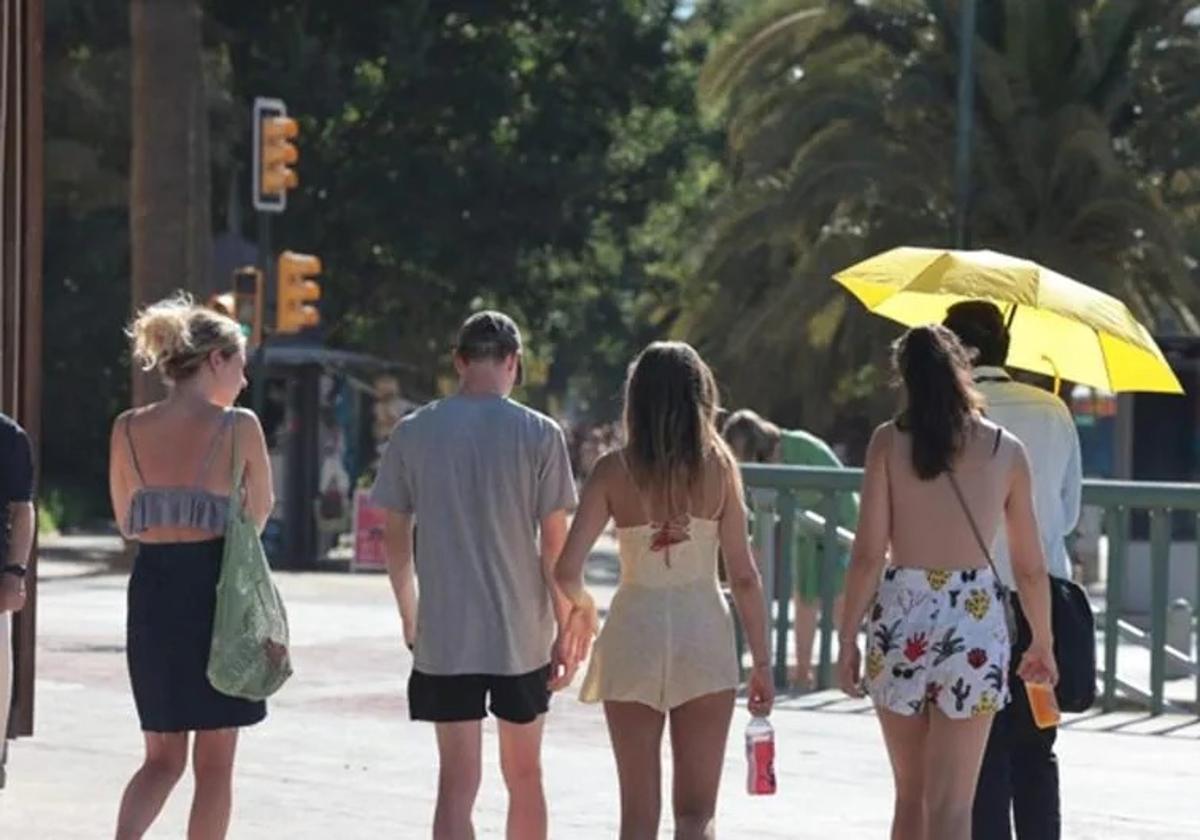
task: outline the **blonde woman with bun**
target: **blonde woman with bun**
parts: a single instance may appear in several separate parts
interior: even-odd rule
[[[168,396],[160,402],[125,412],[115,422],[111,438],[110,485],[115,516],[125,537],[139,543],[128,590],[127,659],[134,698],[146,746],[145,760],[126,788],[118,820],[116,840],[135,840],[147,831],[187,766],[190,744],[195,785],[188,840],[218,840],[226,836],[231,812],[233,763],[239,728],[260,722],[266,715],[265,704],[221,695],[208,684],[206,671],[229,497],[238,492],[248,513],[262,528],[274,504],[266,441],[256,415],[232,406],[245,385],[245,341],[238,324],[180,294],[141,310],[128,330],[135,359],[145,371],[157,370],[168,384]],[[231,487],[234,452],[245,463],[244,487]]]

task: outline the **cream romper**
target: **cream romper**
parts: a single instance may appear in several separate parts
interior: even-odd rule
[[[740,684],[732,616],[718,581],[719,520],[684,515],[668,523],[650,523],[617,529],[620,564],[620,584],[595,645],[580,697],[583,702],[615,701],[638,702],[665,712],[706,694],[735,689]]]

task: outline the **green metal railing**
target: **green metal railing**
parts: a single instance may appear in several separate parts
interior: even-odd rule
[[[1196,535],[1200,535],[1200,484],[1085,481],[1083,504],[1104,509],[1104,528],[1109,544],[1103,621],[1098,625],[1104,641],[1101,705],[1106,712],[1116,707],[1118,691],[1147,705],[1154,715],[1168,710],[1165,689],[1168,657],[1192,671],[1195,678],[1196,712],[1200,715],[1200,659],[1168,647],[1167,636],[1172,512],[1188,512],[1196,522]],[[834,572],[852,541],[854,523],[838,522],[838,494],[860,490],[862,470],[768,465],[744,465],[743,473],[752,512],[755,550],[763,571],[775,680],[781,688],[787,683],[787,651],[791,623],[795,535],[800,528],[819,538],[823,548],[819,571],[820,611],[817,689],[833,686],[833,607],[836,598]],[[1149,516],[1150,627],[1148,636],[1120,618],[1128,556],[1131,513],[1145,510]],[[1118,677],[1118,653],[1121,636],[1147,644],[1151,661],[1149,693]],[[1196,652],[1200,655],[1200,540],[1195,537],[1197,569],[1192,618]],[[744,641],[739,627],[739,651]]]

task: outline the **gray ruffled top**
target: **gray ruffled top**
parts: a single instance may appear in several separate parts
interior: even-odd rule
[[[165,527],[195,529],[215,533],[225,533],[229,501],[228,496],[216,494],[202,489],[183,487],[143,487],[135,491],[131,501],[127,522],[127,534],[136,535],[153,528]]]
[[[230,500],[229,496],[210,492],[201,486],[223,434],[235,415],[232,411],[226,411],[202,464],[194,486],[148,486],[140,466],[127,419],[125,429],[133,465],[142,486],[135,490],[131,501],[126,523],[126,534],[137,535],[150,529],[163,527],[195,529],[215,533],[225,533]]]

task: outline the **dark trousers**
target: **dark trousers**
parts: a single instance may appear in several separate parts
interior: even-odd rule
[[[986,749],[973,808],[973,840],[1012,840],[1014,823],[1017,840],[1060,840],[1061,830],[1058,763],[1053,749],[1057,735],[1057,728],[1042,730],[1035,726],[1023,682],[1015,674],[1021,655],[1029,644],[1029,629],[1019,605],[1014,598],[1019,630],[1010,673],[1011,703],[996,715]]]

